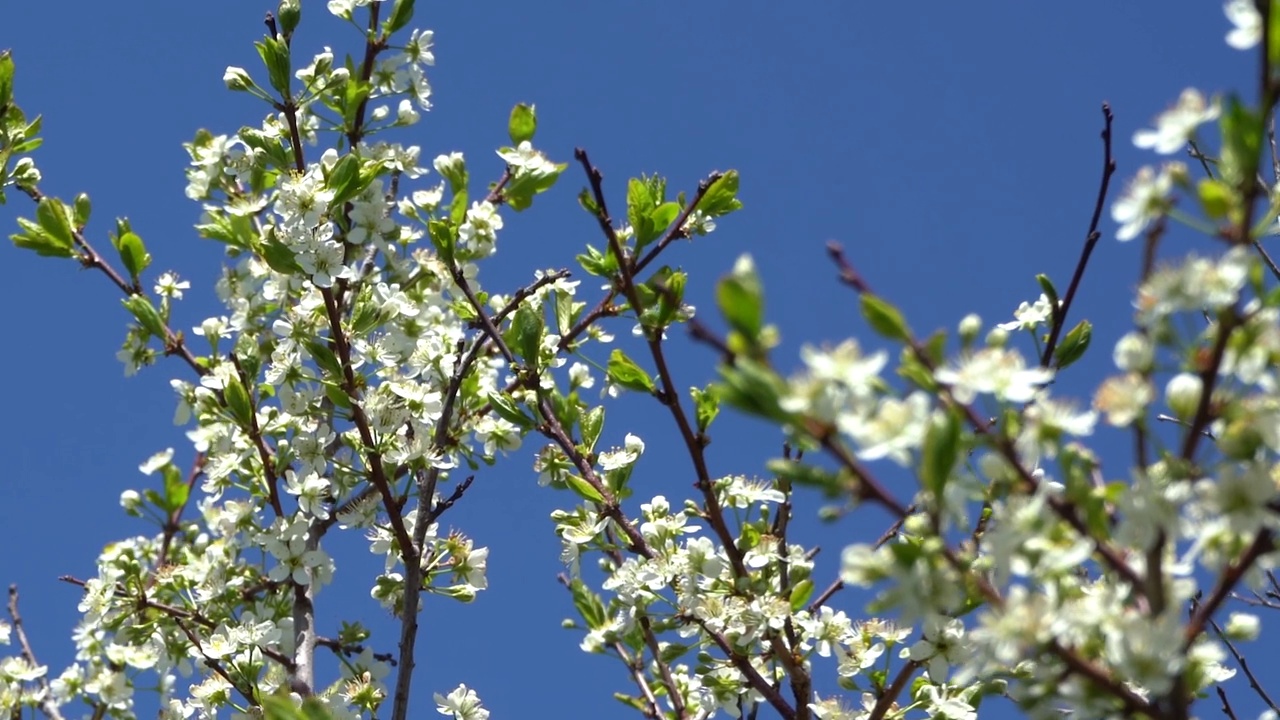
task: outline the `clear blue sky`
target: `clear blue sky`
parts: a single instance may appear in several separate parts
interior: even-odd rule
[[[719,231],[671,256],[691,271],[691,299],[710,319],[712,283],[742,251],[753,253],[765,279],[770,318],[784,330],[779,365],[794,368],[798,344],[866,334],[850,292],[838,286],[822,248],[837,238],[874,288],[901,306],[918,332],[953,326],[969,310],[994,324],[1039,293],[1032,276],[1045,271],[1065,289],[1085,233],[1100,170],[1101,101],[1115,107],[1118,171],[1114,189],[1151,157],[1132,148],[1128,139],[1191,84],[1211,93],[1252,81],[1252,58],[1223,44],[1227,23],[1218,2],[1123,3],[1081,0],[1070,3],[726,3],[420,3],[415,26],[436,30],[435,108],[409,135],[427,158],[458,149],[468,154],[474,178],[497,177],[507,114],[515,102],[536,102],[540,120],[537,146],[565,162],[580,145],[604,171],[610,197],[619,207],[626,177],[657,171],[689,191],[711,169],[739,169],[745,210],[721,222]],[[178,312],[181,327],[221,312],[211,289],[221,249],[190,229],[201,209],[183,196],[184,142],[202,127],[221,134],[260,122],[265,107],[222,86],[223,69],[236,64],[261,75],[252,42],[262,35],[267,2],[106,3],[71,0],[59,3],[8,3],[0,14],[0,48],[11,47],[18,66],[17,99],[28,114],[44,114],[43,191],[68,199],[82,189],[94,198],[93,240],[105,250],[110,219],[127,214],[155,257],[154,270],[175,269],[194,285]],[[0,581],[20,583],[27,621],[42,660],[57,674],[69,659],[78,592],[56,576],[87,577],[104,542],[154,531],[117,509],[121,490],[147,486],[136,465],[169,445],[189,462],[189,444],[173,424],[169,377],[190,375],[170,361],[126,381],[115,357],[127,319],[116,290],[100,275],[0,245],[5,277],[0,293],[9,338],[0,357],[8,410],[0,414],[5,470],[0,486]],[[477,689],[497,717],[624,717],[609,693],[629,689],[618,665],[578,651],[579,634],[558,628],[572,606],[554,578],[560,568],[549,510],[572,500],[537,486],[525,454],[479,475],[472,493],[445,520],[491,548],[491,588],[470,608],[431,599],[425,613],[414,716],[433,714],[430,694],[465,682]],[[497,256],[481,273],[488,290],[508,291],[540,268],[569,266],[585,242],[600,243],[598,230],[573,199],[584,180],[576,169],[523,216],[508,215]],[[1096,352],[1055,390],[1082,396],[1106,373],[1112,343],[1126,329],[1141,247],[1116,243],[1109,220],[1072,317],[1094,320]],[[637,471],[639,494],[683,497],[694,477],[653,403],[628,402],[611,413],[607,441],[638,431],[649,447]],[[731,420],[716,428],[709,456],[715,474],[758,473],[780,445],[778,434],[754,422]],[[818,528],[811,494],[799,509],[800,539],[822,544],[819,580],[833,579],[840,547],[883,530],[883,517]],[[359,541],[338,555],[339,584],[322,592],[319,603],[359,617],[378,616],[367,596],[367,551]],[[295,46],[303,57],[325,45],[350,52],[358,39],[310,1]],[[679,384],[701,384],[713,375],[711,353],[675,340]],[[1127,477],[1124,437],[1105,430],[1098,439],[1111,479]],[[6,236],[32,205],[15,192],[0,213]],[[394,635],[383,634],[377,649],[393,650]],[[835,601],[854,614],[859,597]]]

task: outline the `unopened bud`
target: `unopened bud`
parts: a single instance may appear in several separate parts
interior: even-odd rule
[[[248,91],[254,87],[254,83],[247,71],[240,67],[228,66],[225,70],[223,80],[229,90],[236,91]]]

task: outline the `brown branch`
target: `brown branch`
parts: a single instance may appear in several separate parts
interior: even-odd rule
[[[1055,305],[1052,309],[1053,326],[1041,358],[1041,366],[1049,367],[1060,335],[1066,323],[1066,318],[1083,277],[1084,272],[1090,257],[1101,236],[1098,227],[1103,212],[1111,178],[1116,170],[1116,163],[1112,155],[1112,130],[1113,114],[1109,105],[1104,102],[1102,108],[1104,119],[1104,128],[1101,134],[1104,147],[1103,169],[1093,212],[1083,249],[1060,309]]]
[[[33,667],[40,666],[25,630],[18,606],[19,595],[17,585],[11,583],[8,593],[8,612],[12,620],[13,630],[17,635],[23,658]],[[63,720],[60,710],[52,695],[47,677],[43,676],[35,681],[41,689],[40,709],[52,720]]]

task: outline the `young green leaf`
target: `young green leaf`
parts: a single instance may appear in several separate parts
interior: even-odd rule
[[[1046,296],[1050,303],[1050,307],[1058,308],[1059,302],[1059,296],[1050,278],[1044,274],[1038,274],[1036,277],[1037,282]]]
[[[894,340],[906,340],[910,338],[910,331],[900,312],[893,306],[879,297],[864,293],[861,298],[861,307],[863,315],[874,330],[886,338]]]
[[[699,433],[705,433],[719,413],[719,398],[714,390],[714,386],[710,386],[705,390],[694,387],[690,389],[695,407],[697,425]]]
[[[71,247],[60,242],[49,235],[39,225],[24,218],[18,217],[17,221],[19,225],[25,232],[11,235],[10,238],[16,247],[33,250],[40,256],[53,257],[71,257],[75,254]]]
[[[780,422],[791,421],[791,415],[781,408],[780,401],[786,390],[786,384],[769,366],[744,358],[739,358],[733,366],[722,366],[719,370],[723,382],[716,385],[716,394],[721,401],[746,412]]]
[[[0,117],[3,117],[3,113],[8,107],[12,101],[13,87],[13,80],[15,72],[15,67],[10,50],[6,50],[0,53]]]
[[[140,275],[150,264],[152,259],[141,239],[136,233],[126,232],[117,239],[117,246],[121,260],[131,279],[136,283]]]
[[[71,219],[64,204],[55,198],[44,197],[37,206],[37,217],[40,227],[55,244],[70,249],[73,245],[73,229]]]
[[[343,378],[342,368],[339,360],[328,344],[328,340],[321,338],[308,339],[304,344],[312,358],[320,369],[336,382]]]
[[[793,612],[798,612],[803,609],[808,602],[814,591],[814,584],[811,579],[806,578],[792,587],[789,599],[790,607]]]
[[[595,629],[604,625],[608,620],[608,615],[602,599],[589,589],[581,579],[575,578],[570,584],[573,603],[589,629]]]
[[[286,43],[276,38],[266,37],[254,44],[267,69],[271,86],[284,98],[289,96],[289,90],[291,75],[289,49]]]
[[[540,313],[531,307],[530,303],[525,303],[518,308],[513,319],[511,327],[505,338],[516,354],[531,368],[538,365],[541,343],[544,331],[543,319]]]
[[[249,427],[253,418],[254,412],[249,395],[244,387],[237,378],[231,378],[226,384],[223,390],[223,394],[227,407],[235,421],[242,427]]]
[[[509,119],[508,132],[513,145],[518,146],[523,142],[532,140],[535,134],[537,125],[535,106],[523,103],[519,103],[512,109]]]
[[[1088,320],[1081,320],[1072,330],[1068,332],[1054,352],[1054,365],[1060,370],[1076,362],[1087,350],[1091,341],[1092,327]]]
[[[717,301],[722,313],[732,329],[740,333],[751,342],[757,339],[763,327],[763,289],[750,257],[744,255],[737,262],[732,273],[721,280],[717,285],[716,293]]]
[[[359,191],[360,162],[354,153],[347,153],[340,158],[329,173],[325,180],[326,187],[334,192],[334,198],[331,207],[339,207],[343,203],[355,196]]]
[[[739,183],[739,176],[737,170],[729,170],[711,184],[707,191],[703,196],[696,209],[709,216],[716,217],[741,209],[742,204],[737,198]]]
[[[140,295],[131,295],[122,301],[125,306],[133,315],[141,327],[153,336],[162,339],[167,338],[166,327],[158,312],[147,297]]]
[[[593,502],[602,502],[604,498],[602,494],[589,483],[576,475],[572,474],[566,474],[565,477],[567,483],[572,490],[583,499]]]
[[[941,498],[947,481],[954,467],[959,454],[959,445],[961,425],[959,420],[952,412],[947,411],[932,419],[926,432],[919,470],[923,487],[932,492],[935,498]]]
[[[75,228],[82,228],[88,223],[91,213],[91,201],[87,194],[82,192],[75,197],[73,207],[73,217]]]
[[[607,372],[609,381],[622,387],[633,391],[653,393],[657,389],[651,377],[622,351],[615,348],[610,355]]]
[[[1256,174],[1263,133],[1263,124],[1260,115],[1233,95],[1229,99],[1221,117],[1222,145],[1219,165],[1220,179],[1232,186],[1239,187],[1245,180],[1252,182]]]
[[[1235,204],[1235,195],[1227,184],[1215,178],[1203,178],[1198,182],[1197,192],[1202,209],[1207,217],[1217,220],[1227,219]]]
[[[385,35],[391,35],[407,26],[412,19],[414,11],[415,0],[396,0],[390,15],[386,23]]]
[[[184,506],[189,496],[190,486],[184,481],[181,472],[170,462],[161,469],[164,489],[163,502],[163,509],[170,513],[180,509]]]
[[[536,424],[532,418],[522,411],[509,394],[501,392],[493,392],[488,395],[488,399],[495,412],[503,419],[514,424],[523,429],[530,429]]]
[[[592,452],[604,427],[605,411],[604,406],[596,406],[582,416],[580,420],[583,444],[587,452]]]

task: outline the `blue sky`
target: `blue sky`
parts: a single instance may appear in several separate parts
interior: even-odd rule
[[[1071,3],[421,3],[415,25],[436,30],[435,108],[403,140],[423,146],[424,157],[461,149],[470,158],[473,177],[497,176],[507,114],[517,101],[538,105],[538,145],[556,160],[571,161],[573,147],[587,148],[618,208],[626,178],[655,171],[689,192],[711,169],[739,169],[745,208],[695,244],[678,246],[670,259],[691,271],[690,299],[711,319],[713,283],[742,251],[753,253],[764,277],[770,319],[783,329],[777,364],[792,369],[800,343],[868,336],[851,293],[837,284],[823,244],[835,238],[874,288],[899,306],[922,335],[977,311],[989,324],[1010,319],[1018,302],[1036,298],[1035,273],[1048,273],[1064,290],[1084,238],[1100,172],[1101,101],[1114,106],[1118,171],[1112,193],[1149,157],[1128,141],[1189,84],[1211,93],[1252,82],[1252,58],[1223,44],[1227,23],[1217,2],[1141,4],[1083,0]],[[245,95],[223,90],[225,66],[260,67],[252,44],[272,3],[104,3],[70,0],[60,3],[10,3],[3,12],[0,46],[14,49],[18,100],[29,115],[44,114],[43,191],[66,199],[86,190],[95,202],[90,235],[102,250],[111,218],[128,215],[155,258],[154,270],[174,269],[194,285],[177,318],[184,327],[221,311],[211,291],[221,248],[194,235],[200,207],[183,197],[184,143],[201,127],[223,134],[260,121],[266,109]],[[147,486],[136,465],[170,445],[189,461],[190,447],[172,419],[171,376],[190,377],[177,362],[164,363],[127,381],[115,356],[128,318],[104,277],[11,248],[0,247],[6,278],[0,289],[10,340],[0,358],[9,409],[0,415],[6,470],[0,489],[0,580],[21,585],[27,622],[42,659],[57,671],[70,659],[77,590],[56,580],[62,573],[86,578],[103,543],[153,531],[117,509],[121,490]],[[467,500],[445,519],[491,549],[491,589],[469,608],[432,600],[426,607],[415,708],[428,713],[431,694],[467,682],[499,717],[549,713],[605,718],[626,713],[608,695],[627,688],[620,666],[577,650],[579,634],[558,628],[572,607],[554,578],[560,569],[549,511],[572,501],[536,484],[525,454],[481,474]],[[570,266],[585,242],[600,244],[599,231],[573,200],[584,179],[574,168],[526,214],[508,217],[497,256],[481,273],[488,290],[511,290],[538,269]],[[1117,243],[1109,220],[1072,316],[1095,322],[1095,351],[1056,391],[1084,396],[1106,372],[1112,343],[1126,328],[1141,247]],[[683,497],[693,478],[674,431],[652,403],[628,401],[610,413],[607,442],[637,431],[648,443],[637,494]],[[782,440],[760,423],[731,418],[716,428],[709,456],[715,474],[760,473]],[[879,534],[887,522],[877,511],[829,528],[817,525],[819,498],[804,495],[797,513],[802,540],[822,544],[818,578],[831,580],[841,546]],[[303,58],[329,44],[340,54],[355,49],[357,37],[327,16],[320,3],[308,3],[295,47]],[[319,599],[361,617],[376,617],[363,576],[353,572]],[[712,354],[678,337],[673,348],[680,385],[702,384],[713,376]],[[1126,438],[1104,430],[1098,438],[1111,480],[1126,477]],[[14,193],[0,214],[7,235],[31,203]],[[337,557],[354,565],[369,563],[360,542]],[[1167,247],[1181,252],[1202,240],[1175,232]],[[860,599],[849,595],[835,604],[854,612]],[[1242,679],[1235,695],[1249,708]]]

